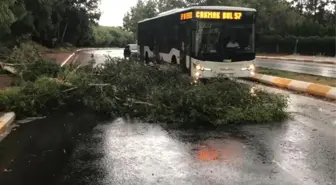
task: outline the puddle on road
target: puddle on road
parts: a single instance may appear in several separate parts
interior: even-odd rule
[[[195,150],[196,159],[202,161],[209,161],[214,160],[230,162],[231,161],[242,158],[244,154],[243,150],[244,150],[245,146],[244,145],[241,141],[231,138],[229,139],[231,140],[219,139],[210,139],[197,144],[197,147],[193,150]]]

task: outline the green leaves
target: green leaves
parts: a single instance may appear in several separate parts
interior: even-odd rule
[[[301,37],[289,36],[283,37],[278,35],[272,36],[265,35],[265,36],[260,37],[257,44],[258,52],[274,53],[278,52],[283,53],[294,53],[295,48],[296,40],[298,40],[296,51],[301,54],[310,55],[317,55],[317,54],[329,56],[335,56],[335,37]]]
[[[95,26],[93,26],[93,43],[90,43],[94,46],[101,47],[125,47],[127,44],[135,42],[132,33],[129,32],[122,29],[123,28],[115,27]]]
[[[138,0],[137,4],[134,6],[130,8],[130,9],[125,15],[123,19],[123,25],[125,29],[135,34],[137,31],[137,23],[142,20],[153,17],[157,15],[162,12],[176,8],[186,7],[187,6],[184,0],[150,0],[146,1],[142,0]]]
[[[138,0],[137,4],[133,7],[131,7],[130,11],[126,13],[123,19],[123,25],[125,29],[133,33],[136,33],[137,29],[137,23],[142,20],[148,18],[156,16],[159,12],[157,10],[157,2],[153,0],[146,1],[140,0]]]
[[[20,37],[27,34],[31,34],[32,38],[37,42],[48,47],[54,47],[65,42],[71,43],[74,45],[81,46],[87,43],[91,36],[91,26],[97,23],[100,17],[100,13],[98,7],[99,0],[18,0],[1,0],[0,5],[0,38],[7,34],[12,33],[13,36]]]
[[[10,33],[10,28],[11,24],[15,21],[15,17],[14,14],[11,9],[10,9],[12,5],[13,5],[15,1],[13,0],[1,0],[0,3],[0,39],[5,35]]]

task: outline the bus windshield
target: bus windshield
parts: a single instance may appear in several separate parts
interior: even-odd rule
[[[197,21],[196,25],[196,29],[194,33],[193,53],[195,57],[202,60],[217,61],[222,61],[228,59],[233,59],[235,55],[238,55],[244,53],[250,53],[254,52],[254,24],[252,23],[248,24],[239,22],[207,21]]]

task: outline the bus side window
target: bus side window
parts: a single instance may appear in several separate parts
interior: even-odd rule
[[[174,26],[173,39],[173,46],[176,47],[177,47],[179,43],[178,44],[179,38],[179,26],[177,25]]]
[[[191,41],[190,38],[190,31],[187,32],[187,37],[189,42],[188,43],[190,48],[190,43],[192,47],[191,50],[192,55],[195,55],[196,53],[196,35],[195,31],[192,31],[191,36]]]

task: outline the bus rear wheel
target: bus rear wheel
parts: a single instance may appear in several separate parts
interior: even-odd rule
[[[145,58],[145,64],[148,64],[149,62],[149,57],[147,52],[146,51]]]
[[[189,69],[187,69],[188,75],[191,76],[191,68],[192,64],[191,66],[191,61],[189,61]]]
[[[177,64],[177,60],[175,56],[173,56],[171,60],[171,64]]]

